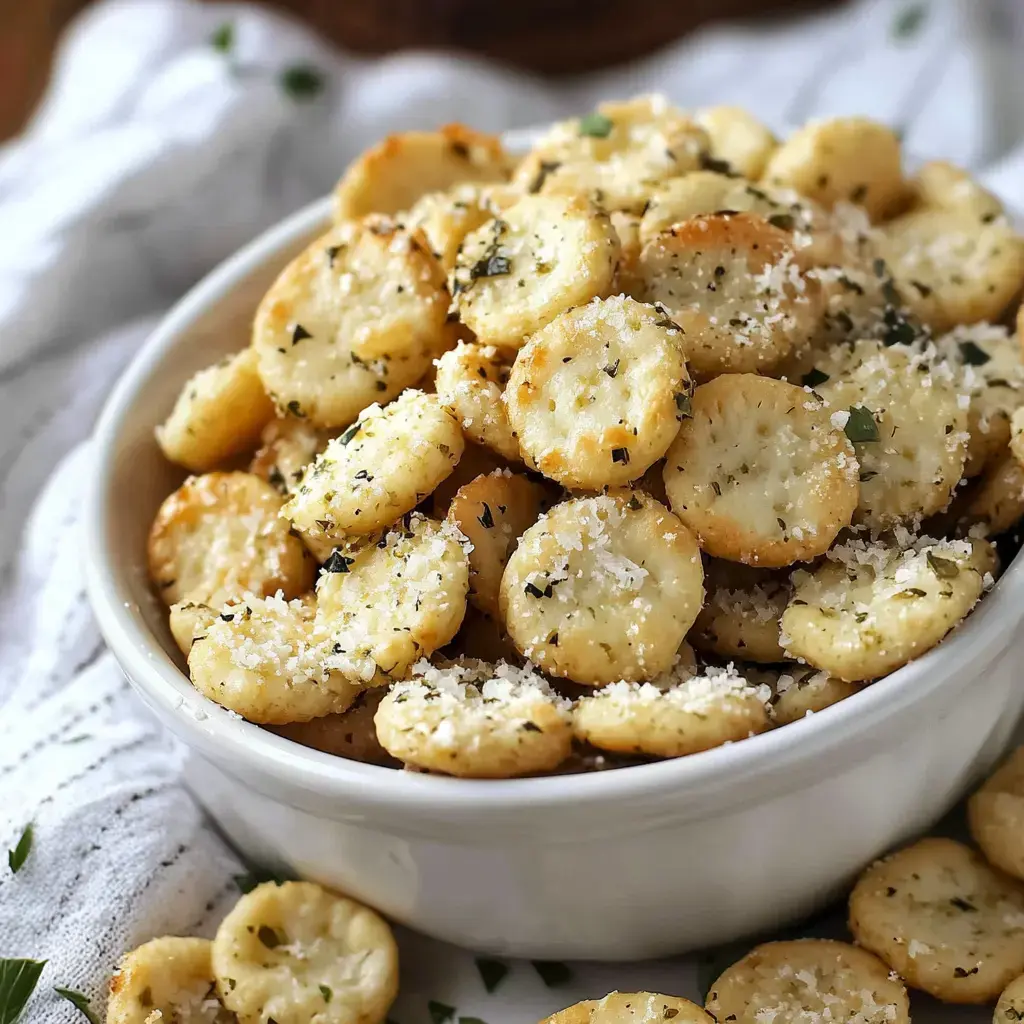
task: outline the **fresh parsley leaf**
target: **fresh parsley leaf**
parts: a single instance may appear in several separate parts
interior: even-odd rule
[[[310,65],[302,64],[289,67],[282,72],[280,80],[282,88],[293,99],[301,102],[313,99],[323,91],[325,84],[324,76],[318,69]]]
[[[482,958],[477,958],[475,962],[485,988],[488,993],[493,993],[505,978],[509,970],[508,966],[502,962],[494,959]]]
[[[34,836],[33,826],[30,822],[25,827],[19,840],[14,849],[8,851],[8,862],[12,873],[17,873],[25,862],[31,850]]]
[[[60,987],[54,987],[54,992],[74,1005],[91,1024],[99,1024],[99,1019],[96,1013],[92,1009],[88,998],[83,994],[71,989]]]
[[[322,984],[318,986],[325,1003],[330,1003],[333,996],[333,990],[328,986]]]
[[[19,1019],[38,982],[46,961],[26,959],[0,959],[0,1024],[15,1024]]]
[[[892,26],[892,35],[895,40],[906,41],[916,36],[923,26],[927,16],[926,4],[920,3],[909,5],[897,13]]]
[[[991,355],[971,340],[966,340],[958,343],[961,359],[965,365],[978,366],[986,364],[991,360]]]
[[[612,131],[613,123],[607,116],[595,112],[582,117],[579,122],[579,135],[598,138],[606,138]]]
[[[234,24],[231,22],[225,22],[216,29],[211,36],[209,41],[211,46],[218,52],[226,54],[231,52],[234,48],[235,38]]]
[[[428,1003],[428,1010],[432,1024],[446,1024],[454,1019],[456,1008],[431,999]]]
[[[879,440],[878,428],[871,411],[863,406],[851,406],[849,410],[849,417],[844,429],[846,435],[850,441],[856,443],[875,442]]]
[[[561,961],[531,961],[532,965],[547,987],[558,987],[569,982],[573,976],[571,969]]]

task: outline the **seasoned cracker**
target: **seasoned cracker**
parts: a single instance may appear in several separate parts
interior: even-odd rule
[[[448,643],[456,635],[465,613],[469,579],[467,540],[453,527],[412,512],[378,539],[369,537],[357,545],[338,549],[326,563],[317,586],[317,626],[330,637],[333,646],[326,664],[350,677],[375,685],[403,678],[413,663]]]
[[[987,213],[979,214],[969,209],[924,206],[913,210],[883,225],[877,245],[881,256],[885,259],[915,312],[937,333],[948,330],[959,324],[969,324],[984,320],[998,320],[1019,290],[1024,274],[1024,242],[1004,216]]]
[[[676,224],[649,240],[641,252],[640,270],[645,286],[645,298],[664,307],[668,316],[681,327],[687,360],[698,377],[710,377],[721,373],[770,372],[795,350],[809,344],[821,321],[823,311],[816,282],[802,274],[800,256],[789,233],[752,214],[725,212],[696,217]]]
[[[125,954],[111,978],[106,1017],[107,1024],[146,1024],[152,1020],[190,1024],[220,1024],[226,1013],[217,995],[212,966],[210,940],[199,938],[161,937],[147,942]]]
[[[260,446],[253,456],[248,471],[266,480],[283,495],[290,495],[297,487],[302,478],[304,470],[325,447],[330,436],[305,420],[290,416],[273,418],[261,432]]]
[[[587,498],[574,498],[557,505],[523,535],[504,572],[500,593],[500,608],[507,631],[519,651],[547,673],[592,686],[620,680],[641,681],[657,677],[672,666],[677,652],[703,601],[703,574],[697,542],[689,530],[667,509],[641,490]]]
[[[845,681],[808,666],[789,663],[784,665],[764,670],[754,676],[748,669],[748,676],[752,681],[763,682],[770,686],[772,691],[770,710],[772,721],[777,726],[786,725],[823,710],[853,695],[862,689],[861,685]]]
[[[828,120],[810,122],[795,132],[772,153],[764,170],[763,181],[772,186],[790,188],[830,208],[841,201],[863,206],[875,223],[892,215],[906,202],[907,190],[902,174],[900,142],[895,133],[886,126],[860,117],[841,117]]]
[[[481,343],[519,349],[526,337],[566,310],[610,291],[619,255],[619,240],[608,216],[581,196],[527,196],[470,234],[462,243],[450,281],[453,304],[462,322],[476,334]]]
[[[969,396],[963,392],[957,371],[931,349],[920,349],[904,345],[887,345],[884,341],[862,339],[849,348],[842,346],[817,364],[829,379],[815,384],[815,391],[827,402],[833,423],[853,441],[860,468],[860,496],[856,519],[875,529],[886,529],[902,522],[916,522],[945,508],[962,474],[966,454]]]
[[[216,609],[200,602],[184,601],[170,605],[168,623],[171,634],[182,653],[187,656],[195,639],[204,634],[206,628],[219,615]]]
[[[452,471],[462,455],[464,443],[459,424],[436,396],[410,390],[385,407],[373,405],[362,412],[357,422],[337,437],[305,472],[301,481],[282,513],[305,535],[341,542],[349,535],[366,535],[388,525],[423,501]]]
[[[710,154],[713,160],[726,164],[732,172],[752,181],[760,178],[768,160],[778,144],[771,131],[747,111],[739,107],[722,105],[697,110],[695,117],[696,123],[706,131],[710,142]]]
[[[553,125],[516,169],[512,181],[530,193],[567,195],[584,194],[606,209],[640,213],[652,189],[657,183],[696,170],[707,156],[710,143],[705,131],[659,96],[641,96],[627,101],[598,104],[596,112]]]
[[[1018,879],[1024,879],[1024,747],[1018,747],[968,800],[968,817],[971,835],[991,864]]]
[[[817,939],[762,943],[726,970],[711,986],[705,1006],[716,1021],[740,1024],[766,1024],[771,1021],[787,1024],[826,1022],[830,1024],[910,1024],[908,995],[904,986],[879,958],[847,943]]]
[[[572,734],[569,702],[552,691],[543,677],[529,667],[520,668],[504,663],[461,661],[436,667],[422,660],[407,681],[396,683],[381,704],[375,718],[379,741],[394,757],[418,768],[462,777],[505,778],[551,770],[567,758],[571,751]]]
[[[993,1024],[1010,1024],[1024,1020],[1024,976],[1020,976],[1010,983],[1004,990],[1000,996],[993,1017]]]
[[[874,864],[860,877],[850,897],[850,929],[859,944],[878,955],[910,985],[950,1003],[984,1003],[994,1001],[1010,981],[1024,972],[1024,888],[990,868],[978,855],[960,843],[945,838],[926,838]]]
[[[708,558],[705,563],[705,586],[707,593],[705,603],[689,635],[690,641],[699,649],[711,651],[725,658],[733,658],[762,663],[776,663],[786,660],[779,641],[780,621],[790,596],[788,576],[774,571],[754,568],[716,558]]]
[[[378,1024],[383,1021],[398,990],[398,951],[389,926],[373,910],[310,882],[265,882],[241,897],[220,925],[213,942],[212,957],[218,992],[225,1006],[238,1016],[240,1024],[260,1024],[273,1020],[281,1024]]]
[[[515,351],[494,346],[461,342],[437,360],[436,386],[438,397],[459,423],[468,438],[493,450],[508,461],[517,462],[521,459],[517,437],[510,424],[502,397],[515,357]]]
[[[216,469],[229,458],[255,447],[263,427],[274,417],[274,407],[258,374],[256,353],[250,348],[198,372],[186,383],[166,421],[155,429],[155,436],[165,456],[171,461],[197,473]]]
[[[422,235],[380,218],[341,224],[311,244],[282,271],[259,305],[253,327],[253,343],[263,384],[281,410],[323,428],[346,427],[372,402],[386,402],[424,376],[436,354],[446,346],[445,323],[449,301],[444,272]]]
[[[605,685],[577,701],[573,716],[573,728],[577,738],[603,750],[668,758],[684,756],[745,738],[768,729],[770,724],[766,703],[771,692],[766,686],[753,686],[730,666],[724,669],[708,666],[701,674],[693,675],[685,664],[646,683],[615,682]]]
[[[1024,466],[1011,454],[1007,453],[987,466],[972,488],[966,492],[960,513],[962,526],[981,524],[986,528],[989,535],[998,535],[1016,525],[1024,515]]]
[[[315,625],[315,602],[310,598],[287,601],[279,596],[264,598],[248,595],[218,608],[218,615],[204,627],[203,634],[193,640],[188,656],[189,673],[194,687],[214,702],[253,722],[264,724],[287,724],[345,711],[355,699],[361,687],[348,676],[326,666],[332,648],[329,637]]]
[[[830,414],[816,394],[807,389],[769,378],[750,375],[724,375],[695,389],[690,418],[685,420],[666,458],[665,483],[673,511],[696,533],[704,550],[716,557],[763,566],[782,566],[813,558],[828,549],[841,528],[849,524],[858,500],[858,463],[848,438],[830,420]]]
[[[637,478],[665,454],[688,410],[690,389],[680,329],[655,308],[624,296],[595,300],[564,313],[533,335],[518,353],[504,395],[509,420],[527,464],[570,489],[594,490],[622,485]]]
[[[290,599],[311,589],[316,567],[300,540],[289,532],[288,523],[279,516],[283,500],[270,484],[250,473],[232,472],[191,477],[163,501],[152,524],[148,540],[149,574],[162,599],[169,605],[184,601],[216,605],[249,592],[265,597],[281,590]]]
[[[985,540],[937,540],[905,536],[903,545],[852,539],[831,549],[815,569],[793,573],[794,594],[782,618],[782,641],[787,653],[850,683],[884,676],[928,651],[968,614],[991,580],[997,564],[994,548]]]
[[[458,124],[449,124],[435,132],[415,131],[392,134],[360,155],[347,169],[335,188],[333,196],[333,216],[336,221],[356,219],[372,213],[392,214],[407,210],[424,194],[444,190],[463,182],[500,182],[508,178],[510,161],[498,137],[477,132]]]
[[[523,475],[500,470],[476,478],[456,492],[446,517],[473,546],[469,554],[469,601],[495,620],[499,619],[499,591],[504,570],[521,537],[551,503],[548,488]]]
[[[598,1000],[590,1000],[579,1002],[544,1019],[540,1024],[660,1024],[671,1019],[677,1024],[713,1024],[713,1019],[697,1005],[681,997],[645,992],[631,992],[623,993],[615,991]]]

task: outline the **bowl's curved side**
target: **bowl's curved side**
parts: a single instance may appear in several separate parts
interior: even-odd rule
[[[160,456],[151,431],[170,409],[183,379],[221,354],[244,345],[255,304],[282,264],[328,223],[329,203],[323,199],[296,214],[224,263],[180,301],[144,345],[109,398],[95,431],[96,470],[86,512],[86,563],[90,595],[104,636],[141,695],[188,744],[270,796],[335,818],[371,813],[386,818],[396,828],[440,834],[452,816],[510,831],[545,818],[593,828],[593,808],[615,803],[630,822],[646,827],[664,813],[657,797],[666,790],[682,795],[672,809],[675,819],[696,818],[764,800],[828,771],[836,773],[895,745],[925,719],[949,712],[988,665],[1005,650],[1024,613],[1024,564],[1018,559],[955,636],[925,656],[838,705],[783,729],[676,761],[589,775],[478,782],[404,773],[348,761],[305,748],[238,719],[201,696],[188,681],[166,628],[165,613],[150,591],[144,565],[145,533],[157,506],[182,477]]]

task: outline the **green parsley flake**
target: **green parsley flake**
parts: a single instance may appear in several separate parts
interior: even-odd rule
[[[92,1009],[88,998],[83,994],[71,989],[60,987],[54,987],[53,991],[58,995],[70,1002],[92,1024],[99,1024],[99,1019],[96,1013]]]
[[[854,443],[877,442],[879,438],[878,428],[871,411],[863,406],[852,406],[849,410],[849,418],[843,430],[850,441]]]
[[[812,368],[809,372],[802,377],[802,385],[808,387],[813,388],[821,384],[826,382],[830,379],[830,375],[816,368]]]
[[[19,840],[14,849],[8,851],[8,862],[12,873],[17,873],[25,862],[32,848],[34,833],[32,823],[26,825]]]
[[[313,99],[322,92],[325,86],[325,80],[323,74],[317,69],[309,65],[302,64],[289,67],[283,71],[280,78],[281,85],[285,92],[293,99],[301,102]]]
[[[231,22],[225,22],[216,29],[210,37],[209,43],[216,51],[226,54],[231,52],[234,48],[235,38],[234,24]]]
[[[432,1024],[446,1024],[454,1019],[456,1011],[455,1007],[437,1001],[431,1000],[428,1003],[428,1010]]]
[[[333,995],[333,990],[329,987],[322,984],[318,986],[325,1003],[330,1003]]]
[[[927,563],[937,577],[947,579],[955,578],[959,575],[960,569],[955,560],[940,557],[928,552],[926,556]]]
[[[579,122],[579,135],[597,138],[606,138],[612,131],[613,123],[606,115],[595,112],[581,118]]]
[[[532,965],[547,987],[558,987],[567,983],[572,980],[573,975],[571,970],[565,963],[557,961],[531,961]]]
[[[502,962],[494,959],[482,958],[477,958],[475,963],[486,991],[491,994],[496,990],[507,975],[509,970],[508,966]]]

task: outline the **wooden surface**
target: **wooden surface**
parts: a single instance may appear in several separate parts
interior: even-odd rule
[[[515,3],[500,3],[495,0],[268,0],[269,5],[287,10],[336,43],[359,53],[379,54],[410,47],[453,49],[489,57],[547,74],[563,74],[603,67],[651,52],[700,25],[729,17],[749,17],[838,4],[841,0],[519,0]],[[70,19],[89,0],[0,0],[0,140],[19,131],[45,88],[59,34]]]

